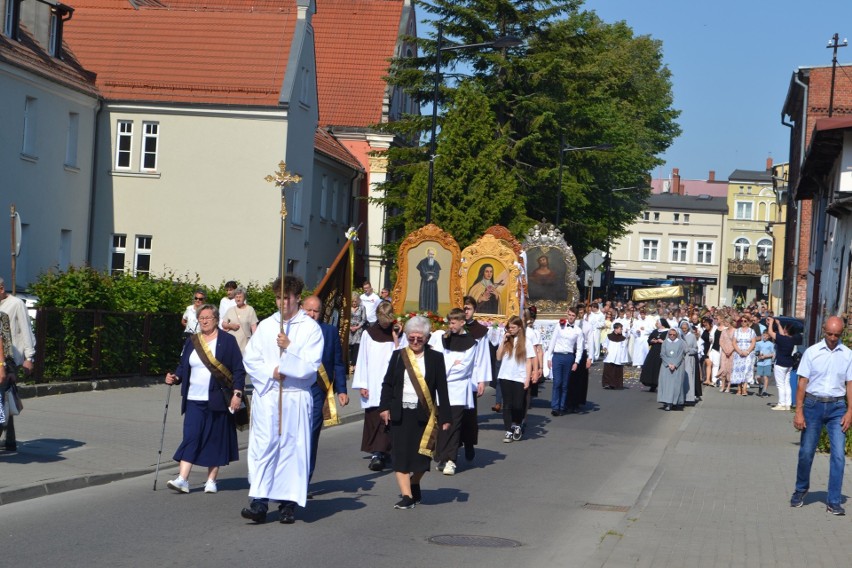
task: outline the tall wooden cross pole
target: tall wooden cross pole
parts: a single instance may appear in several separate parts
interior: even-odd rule
[[[286,220],[287,214],[285,189],[290,186],[299,183],[302,179],[300,175],[289,172],[284,161],[280,161],[278,165],[278,171],[265,177],[265,181],[275,184],[276,188],[279,188],[281,193],[281,209],[280,209],[281,221],[280,270],[280,288],[279,293],[283,295],[285,274],[286,274]],[[282,430],[283,385],[279,385],[279,408],[278,435],[281,436]],[[284,333],[284,304],[283,298],[279,300],[280,333]]]

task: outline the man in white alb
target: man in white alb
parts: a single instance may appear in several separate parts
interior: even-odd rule
[[[246,348],[243,363],[254,387],[248,453],[248,468],[250,505],[242,510],[242,517],[260,523],[265,522],[269,499],[279,501],[280,522],[287,524],[294,523],[296,505],[305,507],[309,477],[311,442],[311,421],[313,402],[311,387],[315,382],[322,358],[323,338],[319,325],[299,308],[299,299],[304,283],[299,277],[287,276],[282,284],[279,278],[272,285],[280,311],[259,323]]]

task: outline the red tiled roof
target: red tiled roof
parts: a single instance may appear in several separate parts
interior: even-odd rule
[[[323,128],[316,129],[314,144],[315,150],[329,157],[350,167],[355,170],[363,172],[364,170],[362,166],[355,156],[332,135]]]
[[[383,103],[387,86],[383,78],[387,73],[390,59],[395,54],[404,0],[319,0],[317,4],[317,11],[312,20],[315,35],[319,108],[319,124],[325,126],[352,126],[365,127],[381,122]]]
[[[277,106],[296,19],[295,3],[289,0],[261,1],[264,9],[253,9],[247,0],[158,0],[149,0],[136,10],[125,0],[80,0],[74,2],[75,15],[65,26],[65,37],[85,67],[97,73],[97,86],[106,99],[140,101]],[[165,8],[155,7],[158,3],[169,6]]]
[[[20,23],[19,32],[19,41],[13,40],[0,33],[0,61],[28,71],[77,91],[96,97],[98,92],[95,86],[95,76],[83,68],[64,41],[62,59],[50,56],[44,48],[37,42],[24,25]]]

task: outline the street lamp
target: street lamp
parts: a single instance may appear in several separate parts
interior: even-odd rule
[[[577,147],[566,145],[563,134],[560,141],[559,164],[558,188],[557,197],[556,219],[555,224],[557,228],[559,227],[561,210],[562,183],[563,179],[563,175],[564,153],[571,152],[587,150],[602,150],[607,151],[615,147],[611,144],[603,144],[591,146]]]
[[[441,53],[445,51],[456,51],[466,49],[482,49],[490,47],[501,49],[517,46],[523,44],[519,38],[512,36],[502,36],[490,42],[463,45],[443,46],[443,26],[438,24],[438,31],[436,51],[433,90],[433,101],[429,158],[429,163],[425,223],[431,223],[431,212],[434,178],[434,163],[436,156],[436,143],[437,113],[439,90],[441,77],[440,73],[441,59]]]

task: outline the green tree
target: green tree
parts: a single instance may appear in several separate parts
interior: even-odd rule
[[[433,217],[443,229],[453,234],[463,249],[480,236],[484,228],[499,223],[517,231],[524,229],[523,197],[517,190],[516,182],[508,169],[494,166],[507,158],[509,147],[506,137],[500,133],[494,113],[489,108],[489,102],[481,86],[467,80],[459,86],[439,136],[439,153],[434,165]],[[420,167],[411,180],[404,204],[405,230],[410,231],[422,226],[425,213],[425,197],[428,179],[428,167]]]
[[[578,253],[604,245],[608,234],[618,236],[642,208],[647,190],[610,195],[609,188],[647,185],[648,172],[661,163],[659,156],[679,133],[676,110],[672,109],[671,76],[662,62],[661,43],[646,36],[636,37],[626,23],[605,24],[592,12],[579,10],[583,2],[562,0],[522,1],[444,0],[418,2],[418,7],[433,16],[442,26],[446,45],[488,42],[500,35],[516,35],[526,44],[510,50],[463,50],[442,52],[442,80],[438,98],[444,107],[442,129],[455,122],[454,113],[467,112],[464,104],[453,104],[457,89],[471,81],[479,87],[496,125],[492,130],[491,162],[485,167],[495,179],[513,179],[514,195],[506,198],[518,208],[514,218],[500,220],[519,235],[536,219],[556,220],[557,191],[562,191],[560,226]],[[397,238],[423,224],[428,141],[429,116],[411,116],[383,127],[415,142],[410,147],[394,147],[389,153],[389,175],[381,201],[388,209],[386,228]],[[388,79],[421,104],[431,100],[436,38],[418,40],[422,56],[393,61]],[[442,134],[438,140],[434,195],[438,198],[438,185],[452,185],[452,177],[475,169],[462,166],[457,148],[448,147],[455,139]],[[564,154],[563,185],[558,187],[560,146],[563,139],[575,147],[609,143],[616,146],[612,152],[569,152]],[[452,221],[444,215],[456,213],[433,202],[433,222],[448,230]],[[467,160],[483,165],[488,157],[471,152]],[[454,156],[453,170],[440,169],[448,156]],[[493,223],[483,221],[473,232],[475,237]],[[455,73],[460,64],[471,75],[468,80]],[[450,187],[445,195],[456,196]],[[387,251],[395,253],[396,242]]]

